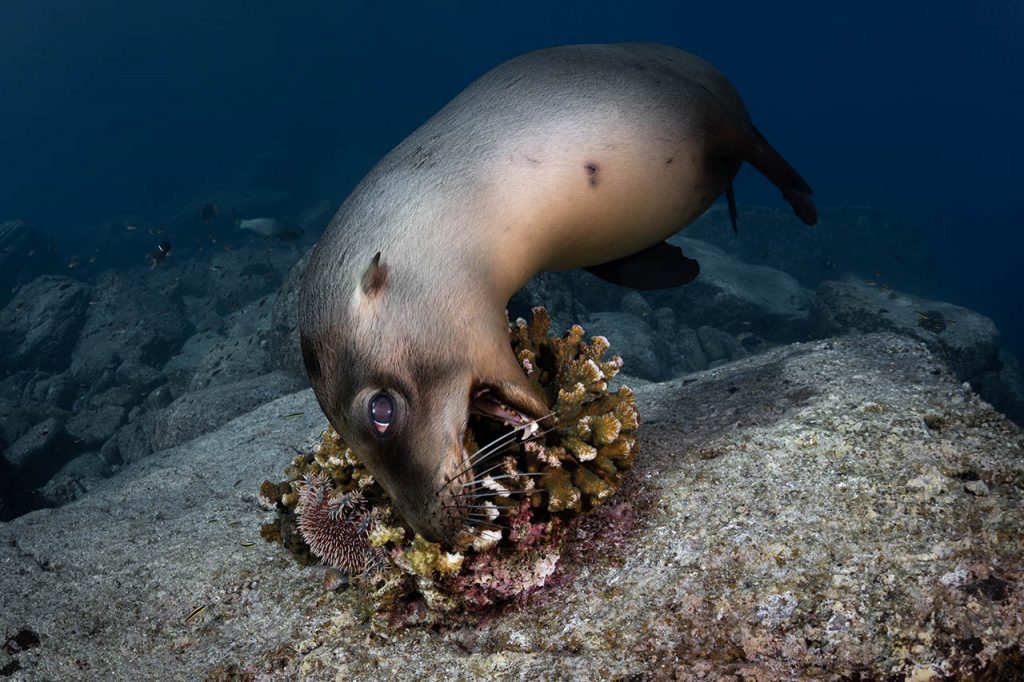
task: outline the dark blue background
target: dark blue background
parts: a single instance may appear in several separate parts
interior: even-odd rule
[[[750,2],[385,3],[150,0],[146,2],[5,0],[0,5],[0,218],[21,217],[71,242],[108,218],[131,215],[160,220],[212,190],[239,184],[291,189],[299,200],[340,199],[373,163],[475,77],[508,57],[536,48],[573,42],[654,41],[685,47],[717,65],[737,85],[758,126],[814,186],[819,205],[866,205],[884,208],[922,227],[943,253],[942,291],[927,292],[990,314],[1019,354],[1024,336],[1021,320],[1024,134],[1024,8],[1019,1],[822,3]],[[747,169],[736,187],[741,203],[780,204],[775,188]]]

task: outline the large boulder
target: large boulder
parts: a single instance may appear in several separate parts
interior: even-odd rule
[[[203,360],[211,351],[225,341],[226,337],[212,331],[201,331],[189,337],[181,347],[162,367],[162,372],[168,379],[170,390],[175,397],[181,396],[187,391],[192,379]]]
[[[13,299],[0,312],[0,354],[6,371],[25,369],[51,371],[62,371],[70,364],[70,356],[85,320],[91,289],[87,284],[60,275],[46,275],[37,278],[19,289]]]
[[[224,339],[212,347],[200,361],[190,380],[187,392],[193,392],[219,385],[234,383],[241,380],[255,378],[268,372],[269,357],[267,343],[262,334],[254,334],[246,337]]]
[[[924,342],[934,353],[943,359],[960,379],[967,380],[986,372],[997,371],[1001,368],[999,334],[993,322],[988,318],[971,310],[948,303],[933,301],[900,292],[879,284],[871,285],[863,281],[851,279],[844,281],[826,281],[819,286],[813,308],[813,330],[816,335],[822,337],[853,333],[888,331],[906,335]]]
[[[162,366],[190,335],[192,331],[179,300],[165,296],[130,275],[109,270],[97,280],[81,334],[73,355],[71,370],[78,381],[84,386],[92,385],[108,371],[112,382],[121,362],[135,360],[151,367]]]
[[[80,451],[73,439],[65,429],[66,416],[55,415],[47,418],[33,426],[5,449],[4,456],[17,474],[30,486],[37,487],[45,482]]]
[[[671,366],[671,348],[658,335],[644,319],[626,312],[602,312],[591,315],[583,326],[588,336],[599,335],[605,336],[609,340],[611,352],[623,358],[623,373],[652,381],[667,379]]]
[[[324,594],[321,567],[302,567],[279,545],[259,541],[259,526],[274,517],[258,505],[256,491],[264,478],[278,480],[295,451],[316,441],[325,423],[310,390],[280,398],[206,436],[125,468],[120,486],[106,484],[66,507],[35,512],[0,526],[0,593],[9,596],[0,610],[0,632],[36,632],[41,645],[28,652],[0,651],[0,667],[19,665],[25,679],[119,678],[128,670],[137,679],[340,679],[373,682],[383,679],[912,679],[1018,679],[1024,638],[1024,576],[1023,432],[963,387],[922,344],[902,336],[877,334],[788,346],[668,383],[637,388],[643,449],[620,491],[569,533],[568,544],[547,584],[521,605],[431,627],[393,629],[358,588]],[[116,641],[126,646],[96,647],[96,641]]]
[[[118,460],[129,462],[143,458],[153,452],[187,442],[218,427],[234,418],[283,395],[304,387],[304,382],[287,373],[278,371],[229,383],[217,383],[201,390],[186,393],[163,408],[139,414],[119,431],[102,453],[108,461]]]
[[[218,314],[225,315],[240,309],[251,301],[256,300],[275,291],[280,285],[285,275],[298,258],[298,254],[288,249],[244,246],[225,252],[220,252],[208,259],[196,260],[185,265],[179,288],[180,293],[209,301]]]
[[[694,327],[710,325],[733,334],[753,332],[771,341],[784,342],[807,339],[809,313],[814,294],[787,274],[771,267],[747,264],[729,255],[718,247],[696,240],[675,236],[668,241],[681,247],[686,255],[699,261],[702,270],[696,280],[682,287],[653,292],[648,297],[655,307],[672,307],[681,322]]]

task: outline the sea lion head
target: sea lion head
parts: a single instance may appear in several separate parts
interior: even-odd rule
[[[319,403],[334,428],[388,494],[407,522],[424,538],[453,547],[490,526],[475,514],[470,495],[477,485],[475,469],[464,444],[471,413],[501,423],[506,433],[518,428],[517,435],[539,433],[538,423],[550,410],[528,381],[511,350],[503,305],[495,306],[456,275],[412,263],[390,262],[380,254],[363,256],[361,274],[345,274],[343,264],[353,258],[325,257],[322,248],[311,257],[300,296],[300,339],[304,362]]]

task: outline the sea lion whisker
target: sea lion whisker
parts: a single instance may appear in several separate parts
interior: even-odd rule
[[[483,475],[502,465],[503,463],[499,462],[485,471],[477,474],[474,478],[478,478]],[[554,427],[537,433],[528,440],[532,440],[543,436],[552,431]],[[456,478],[464,473],[474,466],[476,466],[479,462],[473,464],[454,476],[453,478]],[[522,441],[527,443],[527,440]]]
[[[526,494],[536,492],[532,490],[499,490],[497,491],[488,490],[484,491],[476,491],[452,495],[451,497],[456,498],[463,497],[476,498],[511,495],[518,494]]]
[[[500,445],[500,441],[514,435],[518,429],[514,429],[496,438],[478,451],[468,458],[463,458],[465,465],[462,469],[446,478],[445,482],[433,494],[437,494],[453,481],[470,470],[484,460],[508,447],[514,442],[514,438],[508,442]],[[443,463],[443,459],[435,469],[435,473]],[[529,425],[524,425],[518,428],[524,428]]]
[[[484,521],[480,519],[472,518],[463,518],[464,524],[470,524],[483,527],[489,527],[493,529],[511,530],[510,526],[489,521]]]
[[[482,448],[469,459],[474,464],[480,461],[488,456],[490,450],[498,446],[501,441],[516,435],[517,433],[538,425],[540,420],[554,416],[553,411],[534,420],[518,426],[496,438]],[[532,431],[529,436],[522,438],[523,442],[538,437],[536,431]],[[551,430],[549,429],[544,432],[545,434]]]

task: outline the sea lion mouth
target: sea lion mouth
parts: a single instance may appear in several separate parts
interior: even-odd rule
[[[523,439],[536,432],[540,427],[538,422],[545,417],[532,418],[524,412],[501,401],[496,391],[489,387],[484,386],[474,390],[470,400],[469,415],[488,417],[510,427],[525,427]]]
[[[534,487],[533,480],[539,473],[526,473],[518,471],[518,460],[524,445],[548,434],[541,422],[552,417],[551,413],[532,416],[503,397],[499,389],[481,384],[470,392],[467,418],[459,449],[460,464],[442,487],[442,505],[447,510],[450,535],[461,535],[460,531],[469,532],[471,542],[482,537],[499,538],[504,525],[498,520],[499,510],[495,505],[499,497],[506,501]],[[513,478],[520,479],[516,486],[509,487]]]

